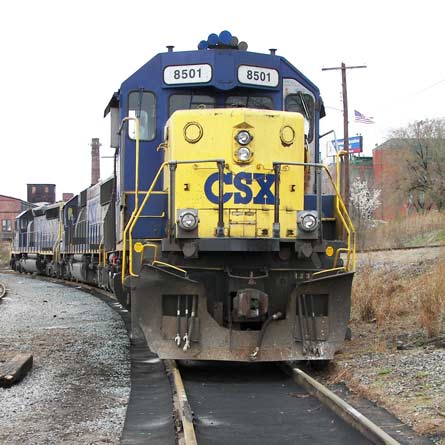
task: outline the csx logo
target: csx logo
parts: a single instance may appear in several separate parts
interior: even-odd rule
[[[237,191],[224,193],[223,198],[224,204],[233,197],[235,204],[249,204],[253,200],[253,204],[269,204],[273,205],[275,201],[271,188],[275,180],[275,175],[271,174],[266,174],[242,172],[235,175],[231,173],[225,173],[223,181],[225,185],[233,185]],[[204,188],[207,199],[214,204],[218,204],[218,195],[212,191],[213,184],[218,183],[218,174],[217,172],[210,175],[206,180]],[[260,188],[257,194],[253,196],[251,185],[256,182]]]

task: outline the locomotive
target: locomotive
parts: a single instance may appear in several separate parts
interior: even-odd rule
[[[111,146],[115,149],[113,177],[91,186],[67,202],[30,209],[18,216],[11,265],[17,271],[39,273],[93,284],[114,292],[119,300],[131,310],[133,340],[143,339],[160,358],[245,361],[330,360],[343,343],[350,314],[352,280],[355,266],[355,232],[336,184],[319,158],[319,120],[325,115],[319,88],[273,49],[267,54],[249,52],[245,43],[225,31],[200,42],[196,51],[175,52],[170,46],[167,52],[158,54],[123,82],[106,107],[104,116],[110,116]],[[332,194],[322,194],[322,177],[332,184]]]

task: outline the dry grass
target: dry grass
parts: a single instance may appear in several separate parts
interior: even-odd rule
[[[10,248],[9,243],[0,242],[0,267],[3,267],[8,265],[9,264],[10,252]]]
[[[371,263],[360,270],[354,280],[352,295],[352,316],[354,320],[377,323],[377,327],[389,326],[397,320],[399,321],[403,318],[414,320],[416,325],[424,329],[426,334],[429,338],[438,336],[445,331],[445,248],[438,262],[427,268],[425,272],[417,274],[402,273],[389,268],[375,269]]]
[[[402,219],[391,221],[386,223],[382,222],[366,233],[366,238],[363,244],[366,249],[379,248],[395,248],[415,246],[420,245],[445,244],[445,212],[432,211],[422,214],[414,214]]]
[[[406,287],[404,281],[397,272],[387,269],[375,270],[372,265],[368,265],[358,273],[353,285],[352,299],[353,317],[363,321],[375,321],[379,326],[394,318],[408,313],[410,310],[410,303],[406,296]]]
[[[426,274],[420,279],[416,290],[418,294],[418,301],[420,312],[420,319],[421,325],[426,331],[428,337],[438,337],[442,330],[445,320],[445,255],[441,255],[441,260],[433,267],[432,271]]]

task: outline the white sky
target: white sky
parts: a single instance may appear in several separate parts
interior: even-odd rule
[[[26,199],[26,183],[56,183],[58,199],[64,191],[77,193],[90,183],[90,140],[98,136],[103,144],[101,156],[110,156],[108,119],[103,119],[103,111],[112,94],[126,78],[169,44],[175,45],[175,50],[191,50],[211,33],[226,29],[249,44],[249,50],[267,53],[272,46],[319,86],[329,115],[322,121],[322,132],[335,129],[338,138],[343,137],[341,104],[341,76],[339,71],[321,72],[322,67],[339,66],[342,61],[349,65],[367,64],[367,69],[349,70],[348,77],[350,136],[360,132],[365,136],[365,153],[370,154],[373,146],[384,141],[390,129],[427,117],[445,117],[445,59],[443,53],[445,14],[445,3],[439,1],[385,0],[362,1],[334,0],[246,1],[176,0],[152,2],[148,0],[103,1],[93,0],[15,0],[0,2],[0,84],[2,89],[0,111],[0,193]],[[377,125],[357,125],[353,123],[353,109],[374,118]],[[112,172],[112,159],[102,159],[102,179]]]

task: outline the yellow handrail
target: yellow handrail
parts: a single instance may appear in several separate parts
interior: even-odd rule
[[[330,272],[344,271],[347,269],[344,267],[334,267],[330,269],[327,269],[316,272],[315,272],[311,275],[314,276]]]
[[[345,150],[341,150],[336,153],[336,182],[338,190],[340,190],[341,186],[340,188],[340,156],[343,156],[347,154],[347,151]]]
[[[138,188],[139,182],[139,156],[140,144],[139,137],[140,139],[139,130],[139,119],[135,117],[125,117],[121,122],[120,130],[126,122],[131,120],[135,121],[135,129],[136,143],[135,147],[136,157],[135,163],[136,161],[135,170],[136,168],[135,177],[135,205],[126,227],[123,233],[123,240],[124,246],[122,256],[122,270],[121,279],[123,284],[125,276],[126,258],[126,230],[129,224],[133,219],[136,213],[138,206],[139,192]]]
[[[135,208],[139,207],[138,206],[139,182],[139,168],[140,146],[140,122],[139,118],[133,117],[126,117],[122,119],[120,128],[122,128],[124,124],[129,121],[135,121],[135,153],[136,157],[135,162]]]
[[[173,269],[181,272],[187,275],[187,274],[186,270],[183,269],[178,267],[171,264],[160,261],[153,261],[152,264],[158,264],[162,265],[166,267],[169,267]]]
[[[328,167],[322,164],[299,162],[285,162],[275,161],[273,165],[283,165],[320,168],[325,170],[330,180],[336,195],[336,207],[337,213],[347,233],[347,243],[348,247],[347,250],[348,254],[347,259],[347,270],[351,270],[350,257],[352,251],[352,269],[355,270],[355,260],[356,262],[355,254],[356,246],[355,229],[344,204],[339,189],[334,181]],[[351,237],[352,239],[352,249],[351,246]]]
[[[282,165],[297,165],[321,168],[325,170],[334,189],[336,196],[336,210],[341,222],[347,233],[347,248],[343,248],[337,249],[336,255],[334,261],[334,269],[329,270],[338,270],[342,269],[351,270],[351,253],[352,255],[352,269],[355,269],[356,260],[355,255],[356,246],[355,229],[340,194],[339,188],[334,181],[330,172],[326,166],[321,164],[301,163],[289,163],[283,162]],[[123,232],[123,252],[122,271],[121,278],[123,283],[126,273],[127,234],[129,238],[129,266],[128,271],[130,276],[138,277],[133,270],[133,230],[146,204],[153,192],[153,190],[161,174],[166,166],[173,162],[177,165],[193,163],[198,163],[221,162],[221,160],[210,159],[210,160],[178,161],[163,162],[159,168],[153,180],[149,189],[145,192],[145,196],[140,206],[136,206],[137,199],[135,199],[135,207]],[[142,256],[145,247],[155,247],[155,252],[152,264],[158,263],[180,271],[185,272],[184,270],[173,265],[157,261],[157,246],[150,243],[143,245]],[[347,252],[346,268],[335,267],[341,251]],[[138,189],[136,188],[135,194],[138,195]],[[320,271],[321,274],[327,271]],[[169,196],[173,191],[170,191]]]
[[[130,243],[129,272],[131,276],[138,276],[133,273],[133,252],[132,231],[144,207],[150,196],[153,189],[156,184],[158,179],[166,165],[168,165],[168,162],[163,162],[157,172],[148,191],[147,191],[143,201],[140,207],[134,209],[130,218],[124,230],[123,235],[123,252],[122,273],[121,278],[123,283],[125,278],[126,268],[127,233],[130,231]]]
[[[133,230],[148,200],[152,194],[155,186],[164,168],[168,165],[172,163],[176,165],[206,163],[218,163],[220,162],[224,164],[224,160],[220,159],[205,159],[203,160],[167,161],[163,162],[157,172],[150,187],[147,191],[145,196],[139,208],[135,208],[123,232],[123,255],[121,279],[123,284],[125,278],[126,268],[127,233],[129,233],[130,254],[129,255],[129,272],[130,276],[139,276],[133,272],[133,238],[132,236]],[[157,263],[165,265],[182,272],[186,272],[181,269],[169,264],[157,261]],[[171,219],[174,216],[170,215]]]
[[[148,247],[153,247],[154,251],[153,258],[153,262],[157,260],[158,250],[158,244],[147,242],[149,243],[146,243],[142,246],[141,259],[143,259],[144,255],[145,248]]]
[[[106,255],[106,251],[104,245],[104,237],[102,237],[98,247],[98,260],[99,266],[101,266],[106,267],[107,261]]]
[[[332,176],[327,167],[323,165],[323,167],[327,174],[334,188],[336,195],[336,209],[338,214],[347,233],[348,252],[347,257],[347,270],[350,270],[351,240],[352,236],[352,269],[355,270],[356,264],[356,242],[355,229],[347,211],[339,190],[339,189],[334,182]],[[343,216],[342,211],[344,214]]]
[[[60,243],[62,239],[63,233],[63,220],[62,213],[63,212],[59,211],[58,231],[58,235],[56,240],[53,246],[53,254],[54,260],[55,262],[60,260],[60,249],[61,251]],[[63,209],[63,203],[61,203],[59,207],[59,210]]]

